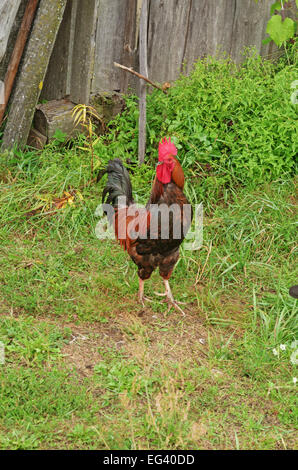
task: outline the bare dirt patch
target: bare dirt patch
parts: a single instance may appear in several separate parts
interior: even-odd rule
[[[92,375],[94,367],[97,363],[103,359],[100,352],[102,348],[116,347],[120,349],[123,343],[123,336],[121,330],[115,325],[93,324],[85,323],[80,325],[65,323],[65,327],[71,328],[72,334],[69,342],[63,348],[62,353],[68,366],[75,368],[80,375],[85,376]]]
[[[208,344],[208,330],[203,324],[203,320],[195,313],[188,314],[184,317],[174,311],[166,315],[145,309],[141,317],[133,313],[120,313],[106,324],[102,323],[85,323],[75,324],[66,322],[58,326],[70,328],[72,333],[70,340],[64,347],[62,352],[66,363],[77,370],[84,377],[92,374],[95,365],[103,359],[100,351],[115,348],[134,358],[138,359],[146,353],[147,358],[150,362],[159,361],[182,361],[187,357],[195,357],[199,363],[206,359]]]

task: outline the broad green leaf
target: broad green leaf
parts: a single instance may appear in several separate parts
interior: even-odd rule
[[[275,1],[277,2],[273,3],[272,7],[271,5],[270,14],[273,15],[275,11],[276,10],[281,10],[281,2],[279,1]]]
[[[293,37],[295,32],[295,24],[293,20],[287,17],[283,22],[280,15],[274,15],[268,22],[266,31],[270,36],[273,41],[280,47],[285,41]]]

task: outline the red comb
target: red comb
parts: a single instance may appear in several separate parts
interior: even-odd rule
[[[166,156],[171,155],[176,156],[177,154],[177,149],[173,143],[172,143],[170,137],[168,140],[165,138],[163,138],[161,142],[160,141],[158,151],[159,157],[159,161],[163,161],[163,160]]]

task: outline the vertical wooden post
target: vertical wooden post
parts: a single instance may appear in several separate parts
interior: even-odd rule
[[[146,84],[142,79],[140,82],[139,109],[139,131],[138,150],[138,154],[139,164],[142,164],[144,161],[146,146],[146,97],[147,91]],[[147,36],[148,14],[148,0],[143,0],[142,5],[141,15],[140,22],[140,42],[139,51],[140,73],[146,77],[148,77],[147,62]]]

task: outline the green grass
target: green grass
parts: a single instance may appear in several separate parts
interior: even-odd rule
[[[297,336],[297,302],[288,296],[288,287],[297,282],[295,226],[294,180],[284,180],[257,186],[221,188],[202,197],[205,203],[204,244],[200,250],[193,252],[183,250],[171,280],[172,288],[176,297],[187,302],[185,318],[158,303],[153,290],[161,290],[161,280],[156,272],[146,284],[146,294],[156,300],[144,310],[136,301],[138,282],[134,265],[113,241],[97,240],[94,232],[97,220],[94,214],[100,199],[101,186],[92,185],[80,189],[83,199],[76,197],[74,203],[54,212],[48,203],[55,196],[61,196],[71,178],[75,188],[77,174],[87,181],[88,167],[74,148],[69,170],[53,173],[57,150],[49,148],[37,158],[48,162],[32,170],[37,154],[26,155],[28,167],[9,173],[4,163],[1,191],[0,308],[0,340],[5,344],[6,362],[1,366],[0,447],[12,449],[78,448],[87,449],[191,449],[272,449],[296,447],[297,405],[293,378],[298,373],[291,361],[291,344]],[[193,203],[201,201],[200,192],[217,180],[217,173],[196,177],[190,174],[186,190]],[[140,201],[148,195],[153,170],[150,166],[134,172],[133,183]],[[280,350],[280,344],[286,344],[286,351]],[[44,207],[32,212],[41,202]]]
[[[296,62],[273,65],[251,55],[240,69],[225,59],[200,61],[190,79],[182,77],[171,88],[167,97],[155,91],[148,99],[148,133],[146,165],[136,166],[137,126],[138,111],[135,97],[128,98],[126,111],[110,123],[107,134],[94,141],[95,169],[102,168],[111,157],[121,157],[130,168],[135,199],[143,204],[147,201],[155,171],[158,139],[170,133],[177,144],[186,177],[185,191],[192,204],[204,203],[204,241],[200,251],[187,251],[184,247],[170,281],[174,297],[187,303],[185,317],[161,304],[153,292],[162,290],[161,278],[155,272],[145,286],[145,293],[154,300],[143,309],[137,302],[138,281],[135,266],[114,241],[97,239],[95,233],[103,184],[90,183],[90,157],[84,136],[73,142],[63,142],[63,136],[55,140],[42,151],[10,151],[0,156],[0,339],[5,348],[5,363],[0,366],[0,449],[297,449],[297,393],[293,378],[298,376],[294,359],[297,337],[297,301],[289,296],[288,288],[297,283],[297,205],[295,171],[297,149],[296,108],[290,103],[291,83],[296,72]],[[65,208],[58,207],[64,197]]]

